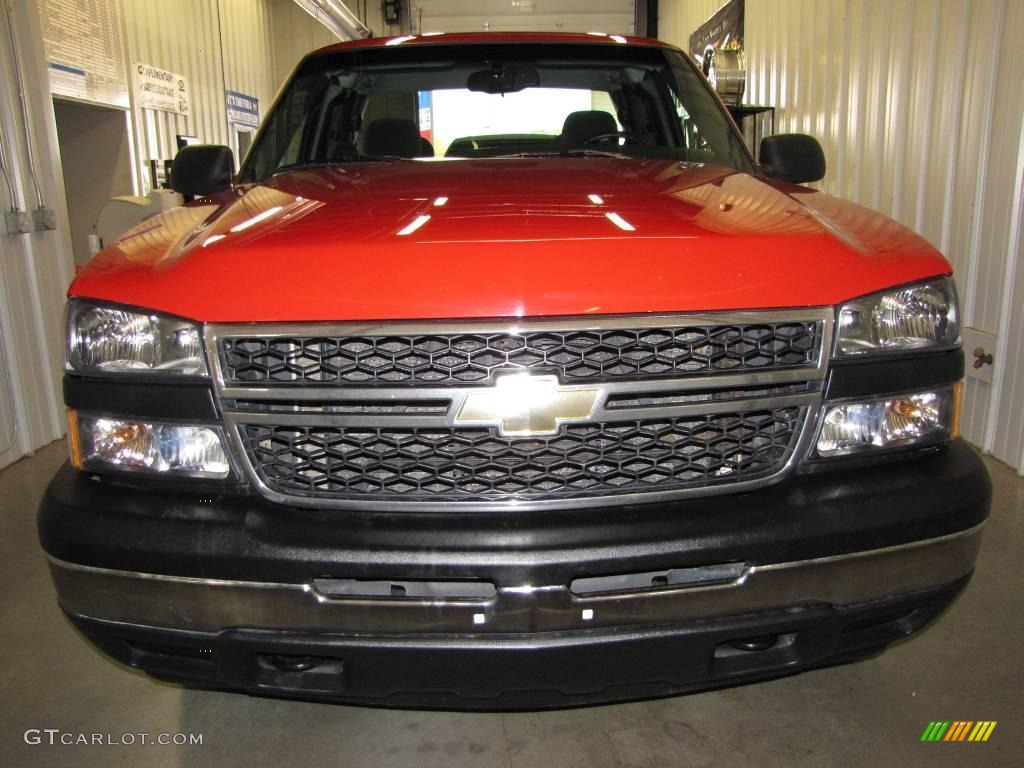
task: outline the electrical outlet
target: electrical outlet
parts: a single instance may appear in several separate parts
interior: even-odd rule
[[[32,218],[33,226],[36,231],[52,230],[56,230],[56,211],[46,208],[39,208],[32,211]]]
[[[31,216],[28,212],[20,211],[10,211],[5,213],[5,232],[12,235],[28,233],[33,230],[33,221]]]

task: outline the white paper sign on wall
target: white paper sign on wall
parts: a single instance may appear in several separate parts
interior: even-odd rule
[[[183,76],[149,65],[140,63],[135,65],[134,71],[137,105],[144,109],[153,109],[188,116],[190,112],[190,102],[187,79]]]
[[[115,0],[38,0],[47,60],[51,94],[125,108],[129,107],[129,86],[125,63],[118,8]]]

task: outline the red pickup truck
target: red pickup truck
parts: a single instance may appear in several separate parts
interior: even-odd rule
[[[660,42],[603,35],[490,34],[405,37],[338,44],[304,58],[271,110],[238,174],[225,147],[193,146],[178,153],[171,179],[188,204],[142,223],[98,254],[69,287],[66,387],[70,456],[40,503],[39,529],[62,608],[83,633],[114,658],[163,679],[295,697],[437,707],[543,707],[679,693],[867,657],[922,628],[951,602],[971,576],[991,497],[981,459],[957,436],[963,363],[951,265],[923,239],[883,216],[799,184],[822,179],[826,163],[816,140],[796,133],[765,138],[756,164],[719,100],[685,54]]]

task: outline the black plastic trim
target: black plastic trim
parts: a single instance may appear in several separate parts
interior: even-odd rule
[[[890,359],[844,359],[831,361],[825,392],[825,400],[832,400],[921,390],[958,381],[964,376],[964,356],[962,348],[943,352],[900,356]]]
[[[225,494],[204,498],[192,490],[156,492],[99,482],[65,465],[50,484],[39,507],[39,533],[44,550],[60,560],[111,569],[200,577],[302,583],[318,578],[400,580],[485,580],[500,586],[567,584],[577,578],[693,567],[740,560],[753,565],[793,561],[881,548],[962,531],[981,523],[988,515],[992,488],[984,465],[973,449],[961,440],[924,455],[854,469],[839,461],[829,470],[794,475],[779,484],[752,492],[619,507],[529,511],[508,509],[479,512],[435,512],[302,509],[272,503],[255,496]]]
[[[65,402],[68,407],[87,412],[139,418],[181,420],[208,422],[219,421],[220,415],[209,380],[177,380],[173,382],[144,380],[121,380],[115,377],[102,378],[65,375],[63,385]]]

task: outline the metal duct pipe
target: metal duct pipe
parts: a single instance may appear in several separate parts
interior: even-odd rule
[[[371,30],[363,24],[358,17],[349,10],[345,4],[336,0],[294,0],[300,7],[342,39],[359,39],[371,37]]]
[[[36,168],[29,126],[29,116],[20,61],[14,24],[13,6],[8,2],[4,2],[6,19],[11,47],[11,55],[19,98],[21,122],[21,126],[24,136],[27,165],[34,187],[37,203],[37,209],[42,210],[45,206]]]

